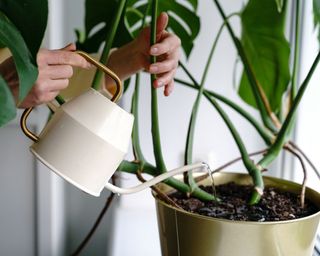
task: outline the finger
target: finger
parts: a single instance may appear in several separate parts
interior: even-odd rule
[[[50,80],[50,82],[48,84],[48,91],[51,92],[59,91],[67,88],[69,84],[69,79],[59,79],[55,80]]]
[[[167,27],[169,18],[167,13],[163,12],[158,16],[157,21],[157,31],[156,33],[157,41],[160,40],[161,37],[163,32],[164,32],[165,28]]]
[[[45,103],[52,101],[59,93],[59,91],[55,91],[53,92],[49,92],[41,97],[41,98],[36,97],[36,95],[31,93],[19,104],[19,108],[27,108]]]
[[[158,62],[150,65],[149,70],[150,73],[155,74],[159,74],[163,73],[168,72],[176,68],[178,64],[178,61],[174,58],[169,58],[171,59],[167,59],[161,62]]]
[[[32,89],[32,94],[34,94],[36,98],[42,99],[45,95],[53,91],[61,90],[65,89],[68,85],[69,84],[69,80],[67,79],[62,79],[52,80],[48,79],[48,80],[39,81],[39,83],[35,84],[33,88]]]
[[[42,97],[41,102],[37,103],[38,104],[48,103],[49,102],[55,99],[55,97],[61,92],[59,91],[51,91],[53,92],[48,92],[47,94]]]
[[[165,96],[169,96],[172,92],[174,88],[174,82],[172,79],[169,84],[165,87],[164,94]]]
[[[75,51],[76,49],[76,45],[73,43],[71,43],[67,45],[64,47],[60,49],[62,50],[71,51]]]
[[[86,68],[86,69],[91,67],[91,66],[83,57],[78,54],[74,52],[62,50],[55,50],[47,52],[46,56],[47,64],[52,65],[69,65],[77,67]]]
[[[175,74],[175,70],[172,70],[172,71],[165,73],[160,76],[158,76],[156,80],[154,82],[154,87],[158,88],[164,86],[168,85],[173,79]]]
[[[73,70],[72,66],[68,65],[48,65],[43,72],[43,76],[45,76],[51,79],[62,79],[71,78],[73,74]]]
[[[67,87],[69,82],[68,79],[61,79],[59,80],[54,80],[44,81],[40,83],[35,85],[30,92],[27,98],[26,102],[32,103],[35,105],[41,104],[53,100],[56,95],[58,95],[59,91],[66,88]]]
[[[154,56],[158,56],[164,54],[169,54],[180,47],[181,43],[180,39],[175,35],[169,33],[165,31],[166,33],[166,34],[162,41],[158,43],[153,45],[150,49],[150,54]]]

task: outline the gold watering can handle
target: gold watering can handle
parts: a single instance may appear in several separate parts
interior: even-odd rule
[[[116,91],[111,100],[111,101],[116,102],[119,100],[122,94],[123,88],[122,83],[120,79],[114,72],[109,69],[104,65],[93,58],[88,54],[86,52],[80,51],[75,51],[75,52],[83,57],[89,62],[108,75],[116,82]],[[21,117],[20,121],[20,125],[22,130],[26,136],[35,142],[39,141],[39,137],[30,131],[27,127],[27,118],[33,109],[33,107],[32,107],[25,109]]]

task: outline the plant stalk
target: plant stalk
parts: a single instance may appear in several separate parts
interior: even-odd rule
[[[267,99],[263,97],[261,89],[258,84],[253,72],[250,64],[246,56],[246,54],[239,39],[236,36],[230,24],[226,18],[226,15],[223,10],[218,0],[214,0],[219,12],[226,24],[227,28],[236,48],[244,66],[245,71],[247,75],[249,83],[252,89],[253,94],[262,120],[265,126],[273,132],[276,133],[277,129],[271,118],[272,113],[267,110],[268,102],[266,102]]]
[[[320,58],[320,51],[319,51],[305,79],[300,87],[294,100],[291,108],[278,134],[274,143],[270,148],[265,156],[259,161],[259,165],[263,168],[266,168],[278,155],[282,148],[286,142],[287,135],[294,120],[296,111],[297,111],[298,106],[305,92],[311,78],[319,62]]]
[[[61,105],[65,103],[65,102],[64,98],[60,95],[59,95],[55,97],[55,100]]]
[[[140,83],[140,73],[138,73],[137,75],[136,73],[135,88],[132,98],[131,111],[135,118],[133,128],[132,137],[132,141],[133,153],[135,157],[135,160],[139,162],[141,170],[143,170],[144,163],[146,162],[142,152],[141,145],[139,135],[139,116],[138,105],[139,101]],[[149,2],[145,13],[142,18],[142,23],[140,29],[141,30],[143,29],[146,23],[146,17],[149,11],[150,7],[150,2]]]
[[[140,81],[140,73],[136,74],[135,89],[132,98],[131,112],[134,116],[135,117],[132,134],[132,141],[133,153],[135,157],[135,161],[136,160],[140,162],[140,167],[143,168],[143,164],[145,163],[145,159],[142,152],[140,144],[139,131],[139,118],[138,105],[139,101]]]
[[[203,93],[204,89],[204,86],[205,82],[211,62],[217,43],[219,39],[224,26],[224,24],[222,24],[213,43],[208,59],[205,66],[198,92],[197,97],[195,101],[192,109],[192,113],[190,118],[187,136],[185,152],[185,164],[187,165],[192,163],[193,159],[193,152],[194,136],[196,121],[198,113],[201,97]],[[191,189],[191,194],[193,194],[195,190],[200,190],[200,189],[195,181],[193,177],[192,170],[187,172],[187,176],[185,182],[187,181]]]
[[[121,16],[124,11],[124,8],[126,4],[126,0],[119,0],[119,2],[117,6],[116,14],[113,18],[112,22],[110,23],[112,24],[111,28],[108,32],[106,38],[105,43],[100,60],[101,63],[106,63],[107,61],[108,56],[114,40],[120,20]],[[99,87],[103,73],[100,69],[97,69],[92,84],[92,88],[97,89],[95,90],[99,89]]]
[[[291,95],[290,93],[291,98],[291,102],[293,102],[297,92],[297,69],[299,61],[299,57],[300,41],[299,42],[300,36],[300,0],[296,0],[295,3],[296,4],[295,8],[295,30],[294,47],[294,51],[293,68],[292,72],[291,89]]]
[[[208,99],[211,104],[215,107],[219,114],[222,118],[229,129],[237,145],[241,155],[243,163],[253,180],[255,187],[250,204],[254,204],[258,202],[263,194],[264,184],[261,173],[261,170],[254,164],[249,155],[239,134],[231,121],[228,116],[220,106],[214,98],[210,97],[206,99]],[[196,87],[200,87],[199,86],[196,81],[183,64],[182,66],[191,80],[195,83]]]
[[[157,169],[162,173],[166,171],[166,167],[163,159],[161,146],[160,135],[159,122],[158,113],[157,92],[156,88],[153,87],[154,81],[156,80],[156,76],[155,74],[151,74],[151,108],[152,114],[151,118],[152,124],[151,131],[152,129],[152,135],[154,155]],[[150,43],[151,46],[155,44],[156,42],[156,28],[157,12],[158,0],[151,0],[152,2],[151,8],[152,14],[151,30]],[[157,62],[156,61],[156,57],[155,56],[151,56],[150,62],[153,63]]]
[[[267,145],[271,145],[274,137],[271,133],[267,132],[257,121],[257,120],[244,109],[229,99],[215,92],[211,91],[207,89],[204,89],[204,96],[208,98],[213,97],[221,101],[233,109],[242,116],[253,126],[264,141]],[[176,78],[175,81],[181,84],[197,90],[200,90],[198,89],[200,88],[195,85],[182,80]]]

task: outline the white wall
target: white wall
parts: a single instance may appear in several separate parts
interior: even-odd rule
[[[319,171],[320,161],[319,155],[320,149],[320,121],[319,116],[320,102],[319,98],[320,94],[319,77],[320,79],[320,67],[318,66],[312,78],[303,98],[299,109],[297,129],[297,143],[305,152],[317,167]],[[301,48],[302,52],[302,56],[300,64],[301,73],[300,78],[300,83],[304,80],[319,50],[319,44],[316,31],[314,30],[312,10],[312,1],[306,1],[305,4],[303,30],[303,38]],[[308,165],[308,185],[309,185],[318,190],[319,190],[320,181]],[[301,182],[302,176],[301,166],[296,162],[295,175],[295,179]]]

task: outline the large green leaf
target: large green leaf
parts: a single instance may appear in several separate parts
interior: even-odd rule
[[[289,59],[290,51],[289,44],[284,35],[285,10],[279,13],[275,1],[265,0],[250,0],[243,10],[241,15],[242,31],[242,36],[241,41],[253,72],[257,81],[267,98],[273,111],[276,112],[280,109],[282,95],[285,93],[290,79],[289,64]],[[243,100],[252,106],[256,107],[255,101],[246,75],[247,74],[243,73],[240,84],[239,93]]]
[[[115,12],[119,0],[86,0],[86,6],[85,27],[84,34],[77,30],[78,41],[77,43],[79,48],[89,52],[97,52],[102,43],[105,41],[105,36],[110,28],[111,21]],[[173,1],[161,0],[159,3],[159,12],[164,11],[168,12],[170,17],[169,28],[181,38],[183,48],[187,56],[189,55],[192,49],[194,40],[198,34],[200,29],[200,20],[196,13],[198,2],[197,0],[189,0],[182,4],[181,1]],[[136,36],[148,4],[148,2],[143,0],[127,0],[125,15],[120,22],[114,42],[114,46],[117,47],[122,45],[132,40],[132,35]]]
[[[0,74],[0,100],[1,104],[0,119],[0,127],[8,122],[14,118],[16,114],[16,111],[15,102],[11,93],[11,92],[8,87],[6,82],[2,77]]]
[[[315,29],[317,29],[318,31],[318,39],[320,43],[320,29],[319,29],[320,27],[320,0],[313,0],[313,9],[314,25]]]
[[[48,9],[48,4],[47,0],[0,0],[0,11],[2,11],[16,27],[21,34],[27,46],[35,60],[36,55],[41,44],[43,38],[47,23]]]
[[[283,7],[284,3],[284,0],[275,0],[275,1],[277,5],[278,12],[282,12]]]
[[[9,48],[13,57],[16,68],[19,78],[19,101],[22,101],[30,90],[37,77],[36,56],[42,41],[47,23],[48,9],[48,4],[47,0],[0,0],[0,46]],[[8,86],[3,78],[1,78],[0,85],[0,126],[4,124],[14,117],[15,113],[15,106],[14,101]]]
[[[85,28],[83,32],[79,30],[76,31],[78,39],[77,42],[77,48],[81,49],[90,53],[97,53],[101,45],[105,41],[107,33],[110,29],[111,23],[116,12],[119,1],[117,0],[86,0],[85,5]],[[118,47],[133,39],[125,26],[123,19],[121,19],[117,33],[113,43],[113,47]]]
[[[32,86],[37,77],[37,67],[33,63],[31,54],[26,45],[23,38],[17,29],[4,14],[0,11],[0,43],[7,46],[10,50],[12,54],[16,68],[19,78],[19,100],[22,100],[26,95]],[[0,125],[4,124],[8,121],[10,117],[15,117],[12,114],[14,110],[15,113],[15,106],[12,102],[11,97],[9,97],[9,88],[5,81],[1,78],[0,103]]]
[[[159,2],[158,9],[159,13],[162,12],[167,12],[170,17],[168,27],[170,29],[181,39],[181,44],[183,49],[187,56],[189,56],[193,47],[193,42],[197,36],[199,32],[200,28],[200,19],[196,13],[196,8],[192,9],[178,1],[171,1],[163,0]],[[141,5],[139,6],[139,2],[134,5],[139,7],[136,8],[142,11],[146,8],[147,4]],[[192,7],[197,7],[197,5],[192,5]]]
[[[19,101],[23,100],[31,88],[33,84],[37,77],[38,72],[37,71],[37,67],[33,64],[33,59],[27,46],[23,38],[17,29],[4,14],[0,12],[0,42],[5,45],[9,48],[12,54],[16,67],[19,78]]]

